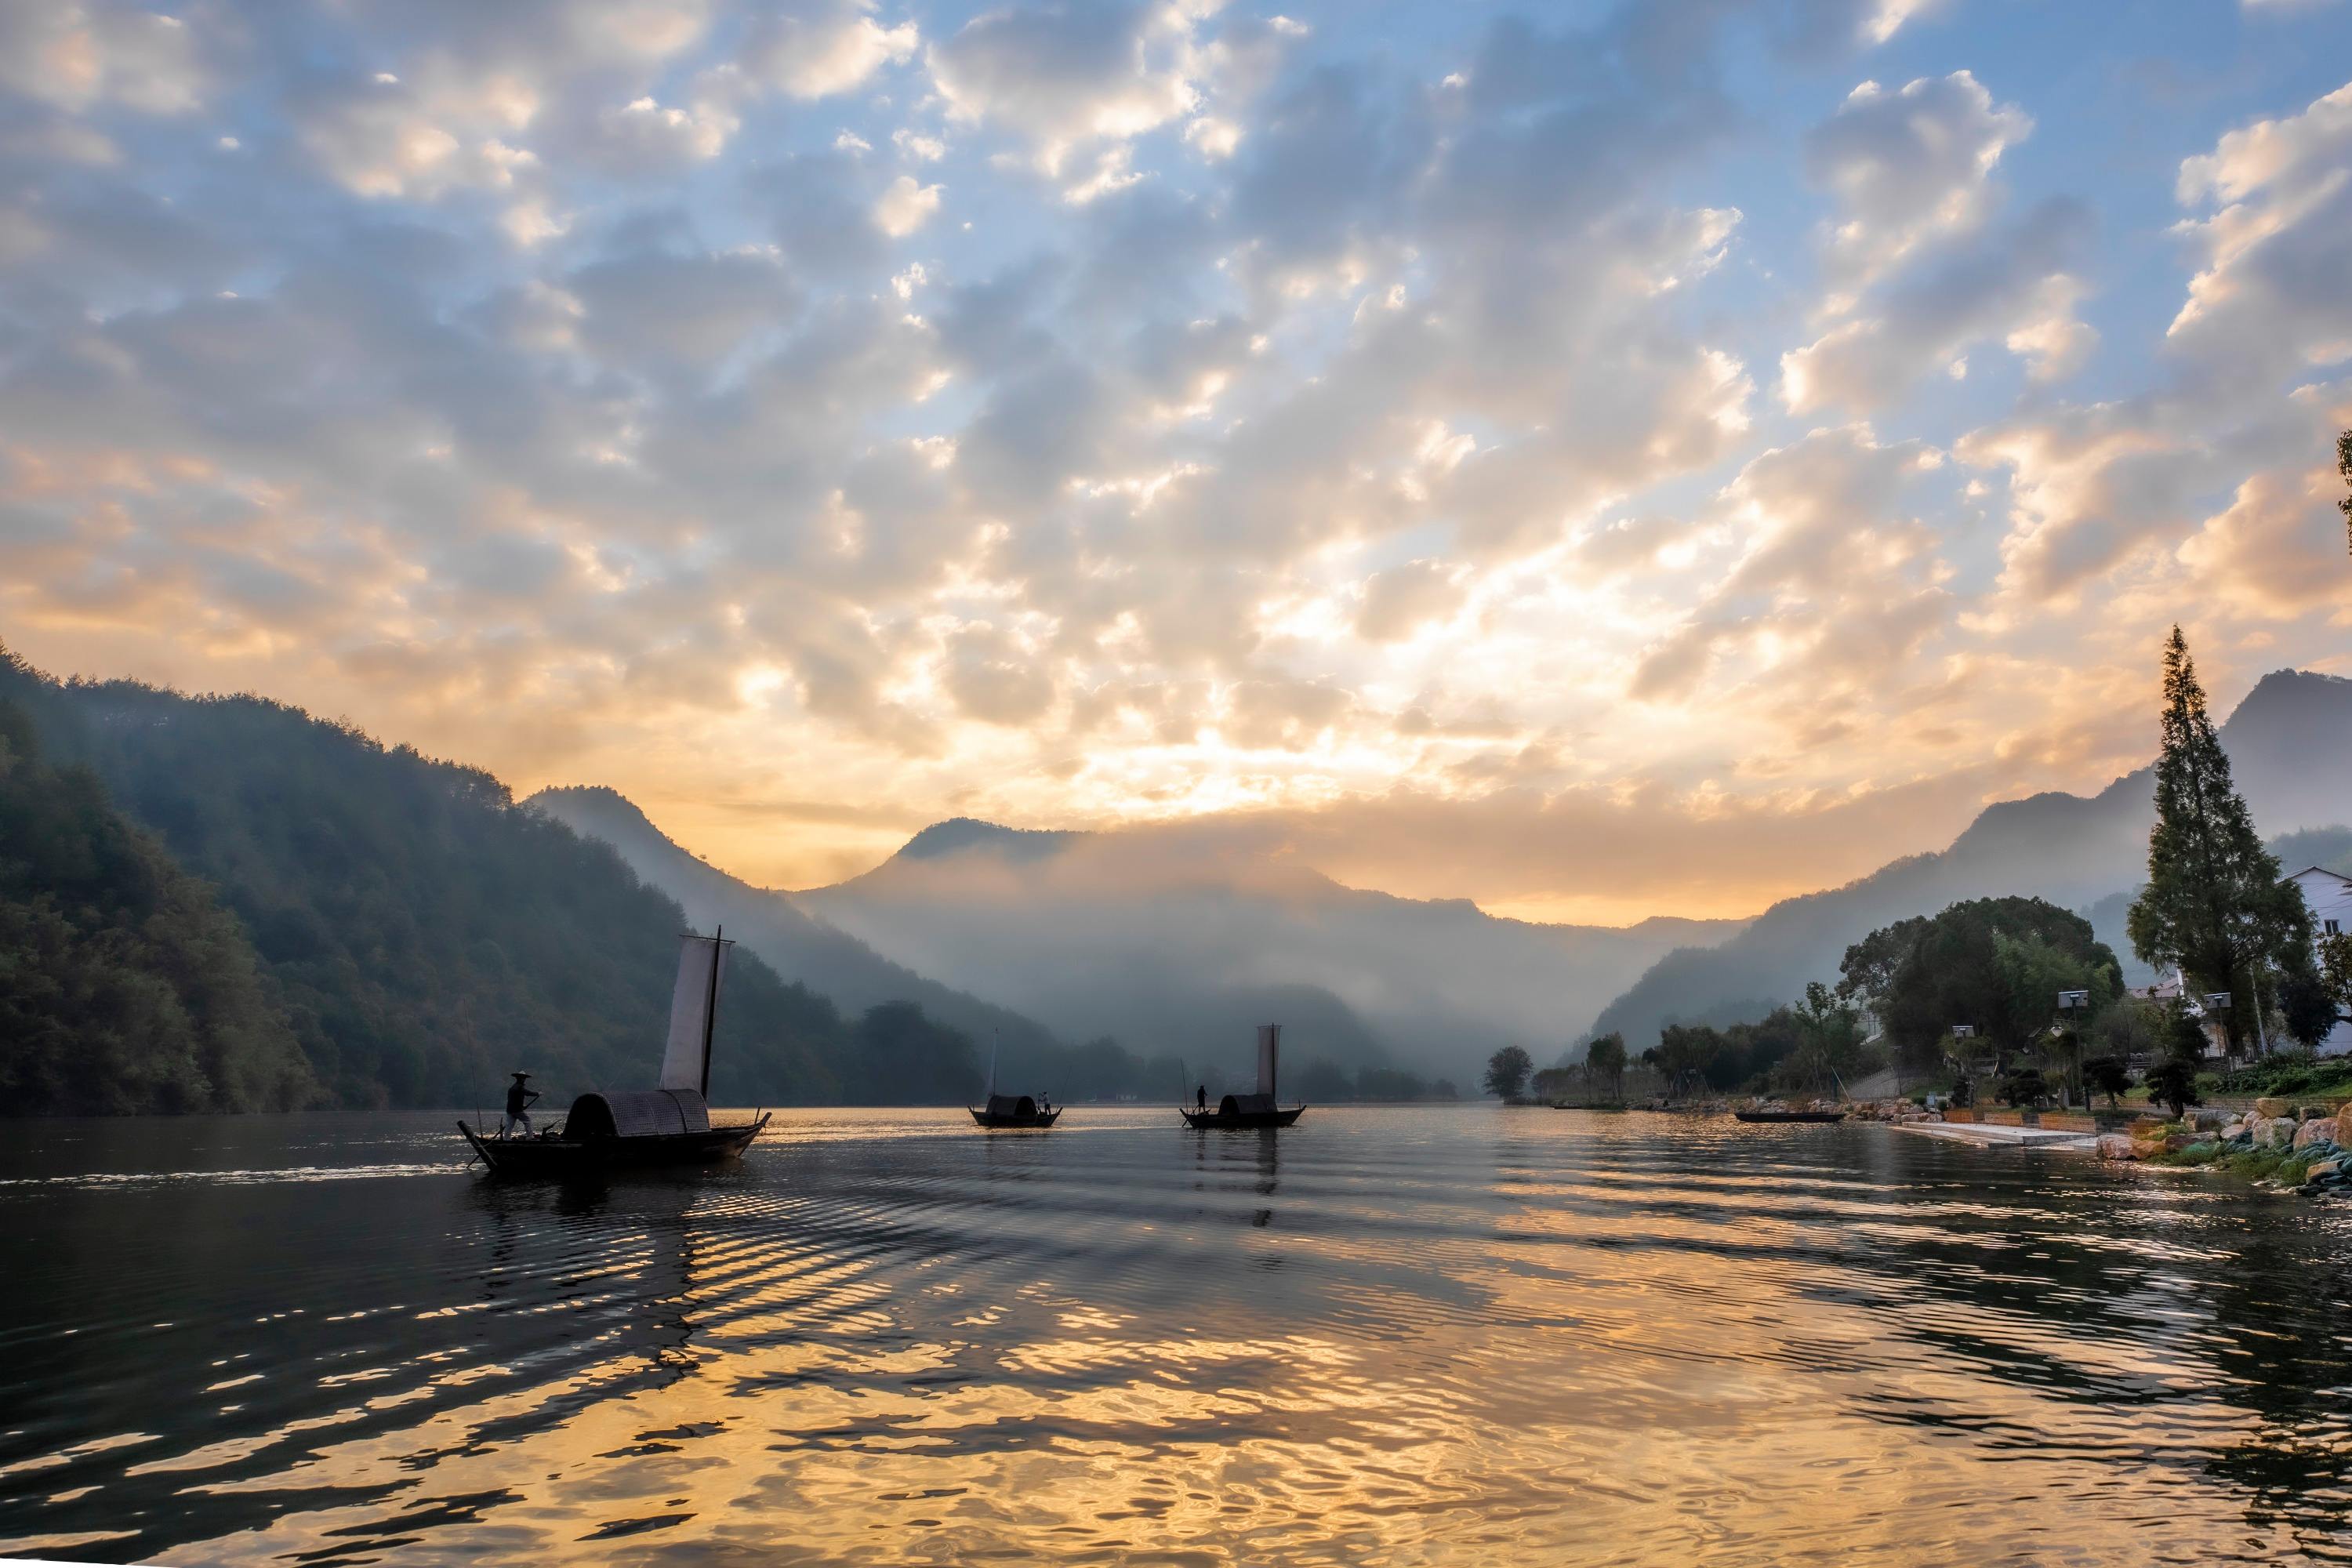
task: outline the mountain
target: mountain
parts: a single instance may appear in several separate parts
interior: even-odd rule
[[[997,1039],[1020,1052],[1059,1044],[1049,1031],[1029,1017],[936,983],[878,954],[864,942],[804,911],[785,894],[753,887],[709,864],[669,839],[627,798],[603,785],[547,788],[528,798],[523,805],[564,824],[582,836],[612,846],[642,880],[675,897],[698,930],[722,925],[782,976],[825,996],[853,1014],[893,1000],[917,1003],[930,1016],[982,1042]],[[926,831],[922,854],[952,854],[956,844],[952,822]]]
[[[178,868],[154,839],[117,813],[89,769],[48,765],[29,713],[0,698],[0,1104],[16,1115],[279,1110],[310,1102],[320,1092],[294,1035],[261,979],[259,962],[237,921],[220,907],[210,889]]]
[[[1651,921],[1627,930],[1547,925],[1496,918],[1462,900],[1416,900],[1348,888],[1280,853],[1234,846],[1181,827],[1039,835],[960,818],[927,828],[879,868],[839,885],[793,894],[793,902],[914,969],[1027,1015],[1070,1038],[1108,1035],[1141,1050],[1238,1068],[1249,1055],[1250,1024],[1275,1018],[1286,1024],[1286,1058],[1358,1066],[1393,1063],[1465,1079],[1496,1045],[1520,1043],[1546,1058],[1574,1039],[1604,997],[1675,945],[1718,939],[1738,929],[1738,921]]]
[[[647,1083],[658,1064],[684,913],[672,897],[641,882],[614,850],[513,801],[497,779],[254,697],[191,698],[125,681],[59,685],[11,662],[0,669],[0,694],[32,715],[44,744],[62,760],[85,764],[114,803],[178,868],[209,882],[257,958],[263,992],[331,1100],[346,1105],[466,1106],[493,1103],[509,1068],[527,1068],[556,1102],[587,1087]],[[935,1102],[963,1100],[980,1087],[971,1040],[904,1003],[870,1008],[855,1021],[740,950],[731,966],[714,1051],[713,1099],[730,1103]],[[24,1041],[0,1037],[0,1070],[27,1059]],[[154,1028],[141,1031],[142,1050],[164,1051],[170,1042]]]
[[[2089,913],[2100,938],[2128,956],[2128,941],[2120,942],[2122,910],[2144,875],[2155,788],[2152,765],[2126,774],[2091,798],[2053,792],[1988,806],[1947,850],[1903,858],[1840,889],[1792,898],[1771,906],[1738,936],[1706,950],[1681,949],[1666,955],[1600,1014],[1595,1031],[1621,1030],[1635,1052],[1654,1042],[1661,1026],[1672,1022],[1724,1024],[1758,1018],[1813,979],[1835,980],[1845,946],[1894,920],[1937,911],[1962,899],[2017,894],[2038,896]],[[2352,810],[2352,681],[2308,672],[2281,671],[2263,677],[2220,731],[2238,784],[2258,824],[2273,836],[2346,822]]]

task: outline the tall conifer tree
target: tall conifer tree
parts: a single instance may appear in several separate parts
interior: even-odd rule
[[[2260,1007],[2272,967],[2307,967],[2311,943],[2310,918],[2299,888],[2283,881],[2278,861],[2264,847],[2234,784],[2181,632],[2176,625],[2166,647],[2161,749],[2156,770],[2156,822],[2150,836],[2147,884],[2128,911],[2127,932],[2142,961],[2159,968],[2177,964],[2191,992],[2231,991],[2234,1003],[2226,1015],[2233,1054],[2248,1033],[2244,1022]]]
[[[2337,447],[2338,468],[2339,473],[2346,480],[2348,486],[2352,486],[2352,430],[2347,430],[2339,436]],[[2352,548],[2352,494],[2336,503],[2347,517],[2347,548]]]

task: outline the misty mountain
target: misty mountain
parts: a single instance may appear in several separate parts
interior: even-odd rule
[[[1416,900],[1348,888],[1282,855],[1234,847],[1181,828],[1039,835],[959,818],[926,828],[880,868],[836,886],[793,894],[796,903],[918,971],[1020,1011],[1072,1038],[1108,1034],[1142,1050],[1235,1065],[1248,1055],[1249,1024],[1279,1018],[1290,1059],[1395,1063],[1462,1079],[1496,1045],[1517,1042],[1547,1057],[1573,1040],[1605,996],[1676,945],[1722,939],[1740,922],[1653,920],[1625,930],[1538,924],[1496,918],[1463,900]]]
[[[604,786],[575,786],[543,789],[523,804],[615,850],[641,879],[677,899],[698,930],[721,925],[782,977],[824,995],[846,1012],[856,1013],[889,1001],[913,1001],[938,1021],[963,1031],[982,1044],[1000,1038],[1010,1053],[1059,1044],[1037,1021],[933,981],[882,956],[857,938],[806,912],[784,894],[752,886],[709,864],[667,837],[628,798]],[[951,841],[932,840],[923,852],[952,852]]]
[[[1903,858],[1844,887],[1776,902],[1736,937],[1709,948],[1671,952],[1600,1014],[1595,1031],[1621,1030],[1635,1052],[1654,1043],[1661,1027],[1671,1022],[1727,1024],[1759,1018],[1813,979],[1834,980],[1846,945],[1894,920],[1937,911],[1958,900],[2014,894],[2039,896],[2089,914],[2101,938],[2128,958],[2121,914],[2144,876],[2147,837],[2153,823],[2153,765],[2134,771],[2089,798],[2054,792],[1988,806],[1947,850]],[[2273,837],[2352,821],[2352,682],[2304,671],[2268,674],[2245,698],[2219,731],[2258,826]]]

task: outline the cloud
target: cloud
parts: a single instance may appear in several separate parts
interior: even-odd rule
[[[2179,559],[2197,586],[2253,621],[2290,621],[2316,612],[2336,626],[2352,626],[2352,595],[2347,595],[2345,481],[2333,462],[2324,459],[2257,472],[2238,485],[2226,508],[2210,517],[2179,545]],[[2330,388],[2310,388],[2295,401],[2306,414],[2307,449],[2328,454],[2328,435],[2352,426],[2352,383],[2337,383]]]
[[[1854,89],[1834,116],[1808,133],[1804,151],[1809,177],[1836,195],[1842,211],[1828,241],[1832,265],[1842,289],[1861,288],[1939,237],[1969,232],[1982,226],[1991,202],[1991,176],[2004,152],[2029,135],[2033,121],[2016,105],[1996,105],[1989,90],[1967,70],[1938,79],[1920,78],[1893,92],[1870,80]]]
[[[713,105],[690,109],[662,106],[649,96],[600,111],[593,138],[583,151],[587,158],[614,174],[636,177],[672,174],[719,156],[736,127],[736,120]]]
[[[797,99],[813,100],[845,94],[862,86],[884,67],[909,59],[919,47],[919,32],[912,21],[887,25],[877,18],[872,0],[797,0],[766,15],[754,27],[740,51],[740,65],[751,78],[777,86]]]
[[[42,0],[0,18],[0,607],[12,645],[63,668],[268,690],[511,774],[763,800],[781,773],[898,821],[966,810],[1045,825],[1255,814],[1370,879],[1572,901],[1589,874],[1627,901],[1705,892],[1674,840],[1775,845],[1744,905],[1852,823],[1877,853],[1994,791],[2098,780],[2103,755],[2048,738],[2138,699],[2148,629],[2178,613],[2274,660],[2343,668],[2340,602],[2327,598],[2324,424],[2343,411],[2341,95],[2289,102],[2250,82],[2242,123],[2180,99],[2177,249],[2142,245],[2147,184],[2102,100],[2063,105],[2068,149],[2028,136],[2063,106],[2011,100],[1978,13],[1860,1],[1412,11],[1411,48],[1352,26],[1186,0],[1121,5],[380,0],[269,10]],[[1393,822],[1466,847],[1466,880],[1323,835]],[[1621,833],[1678,869],[1650,880],[1574,835]],[[1891,35],[1916,68],[1849,95]],[[2268,22],[2322,59],[2330,21]],[[1764,92],[1746,50],[1792,65]],[[769,855],[749,814],[733,852]],[[1551,835],[1515,870],[1512,835]],[[690,784],[661,759],[706,758]]]
[[[937,184],[922,185],[910,176],[900,174],[884,191],[874,210],[875,225],[891,237],[903,237],[919,230],[939,209],[941,187]]]
[[[1465,593],[1456,575],[1439,563],[1417,560],[1377,574],[1366,581],[1355,626],[1358,636],[1381,643],[1408,637],[1423,623],[1452,615],[1465,602]]]
[[[1997,340],[2024,359],[2034,381],[2061,381],[2080,367],[2096,337],[2073,312],[2085,287],[2071,269],[2086,243],[2088,210],[2069,198],[2053,198],[2036,206],[2018,222],[1912,266],[1868,297],[1865,311],[1781,357],[1781,398],[1792,415],[1841,406],[1864,413],[1882,409],[1905,395],[1921,377],[1938,370],[1953,371],[1970,346]]]
[[[125,4],[32,2],[0,9],[0,87],[62,109],[76,110],[113,103],[149,115],[184,115],[198,107],[211,83],[194,30],[183,19]]]
[[[2215,376],[2255,378],[2305,364],[2333,364],[2352,357],[2352,300],[2340,282],[2352,269],[2352,84],[2346,84],[2294,115],[2259,121],[2222,135],[2212,153],[2183,161],[2177,185],[2181,203],[2214,209],[2180,226],[2200,267],[2168,334],[2179,353],[2202,362]]]
[[[1730,555],[1730,567],[1702,594],[1690,616],[1645,652],[1630,688],[1633,696],[1650,702],[1688,699],[1714,676],[1718,658],[1742,654],[1735,684],[1743,688],[1799,675],[1818,691],[1832,686],[1884,685],[1901,679],[1906,661],[1952,614],[1931,531],[1901,510],[1909,482],[1936,465],[1937,456],[1914,443],[1881,444],[1866,426],[1814,431],[1789,447],[1769,450],[1749,462],[1717,498],[1712,527]]]
[[[929,49],[929,65],[935,86],[959,118],[1007,125],[1034,144],[1043,167],[1055,173],[1072,146],[1088,142],[1132,138],[1188,112],[1199,96],[1187,73],[1192,19],[1182,8],[1129,0],[1106,0],[1102,4],[1014,5],[984,13]]]

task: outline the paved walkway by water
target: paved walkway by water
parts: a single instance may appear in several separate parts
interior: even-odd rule
[[[1984,1146],[2000,1145],[2069,1148],[2088,1152],[2096,1149],[2096,1141],[2094,1135],[2035,1127],[1986,1123],[1893,1122],[1888,1124],[1898,1131]]]

